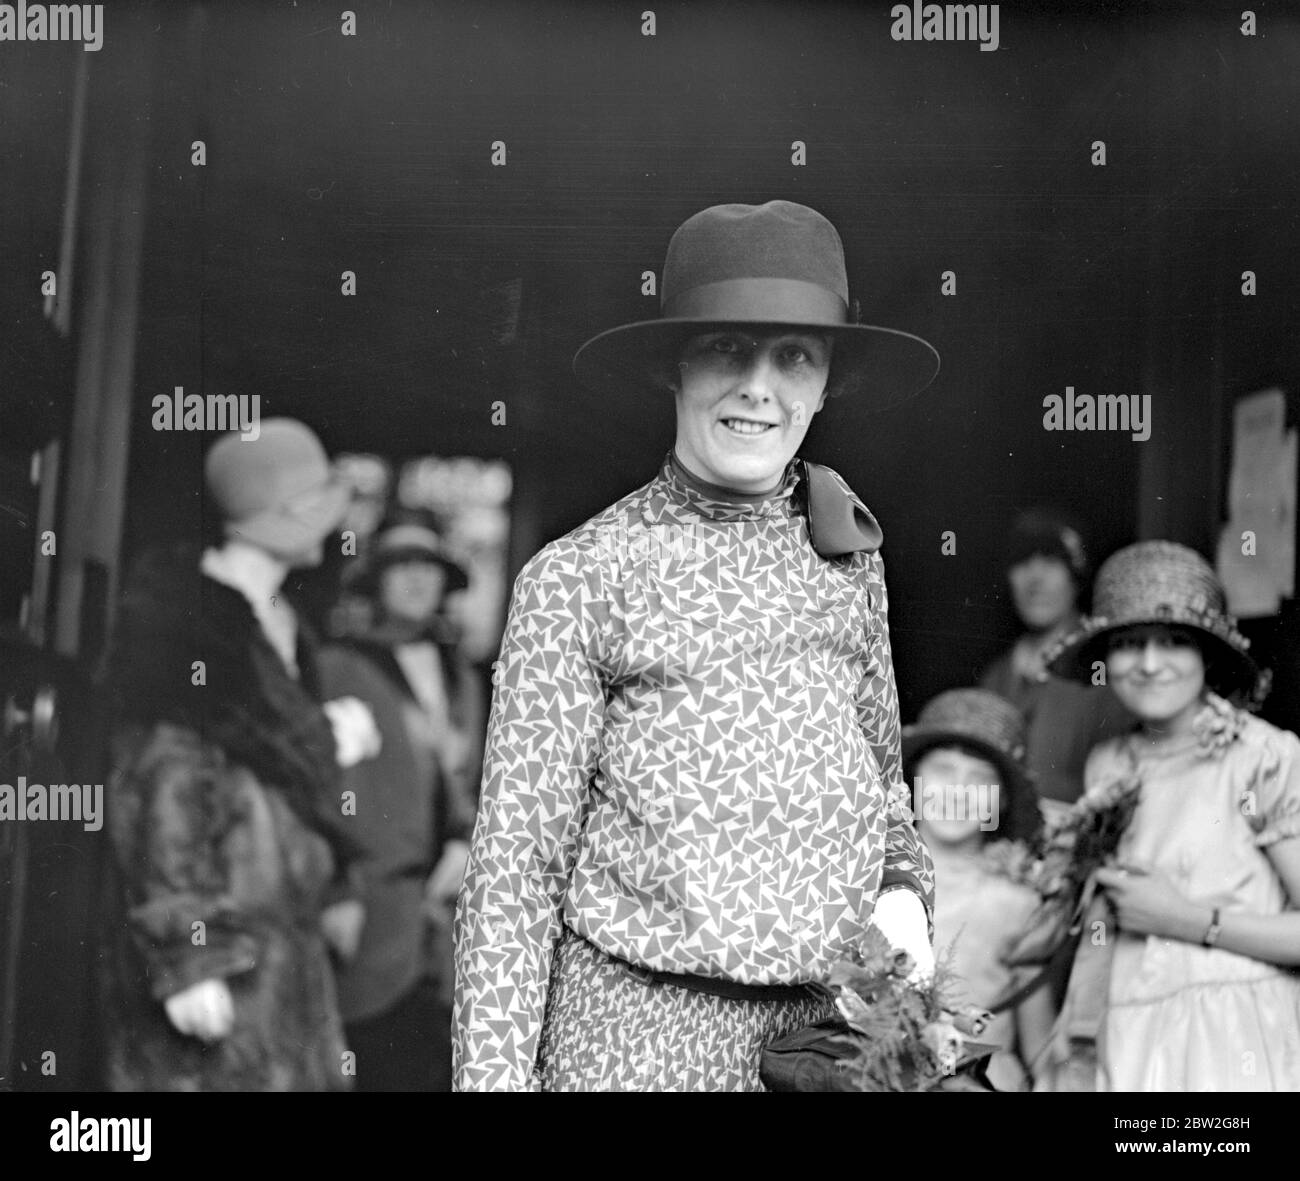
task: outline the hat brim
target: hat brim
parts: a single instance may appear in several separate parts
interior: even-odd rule
[[[937,376],[941,362],[937,350],[922,338],[899,330],[864,324],[710,320],[662,318],[613,327],[588,340],[576,353],[572,367],[581,384],[598,393],[615,393],[622,390],[666,393],[683,345],[694,335],[714,331],[737,330],[827,333],[833,338],[831,374],[836,391],[861,402],[871,412],[895,408],[921,393]]]
[[[1211,685],[1212,689],[1226,696],[1238,694],[1250,697],[1261,691],[1261,669],[1248,654],[1212,631],[1189,619],[1172,615],[1163,617],[1136,618],[1103,625],[1085,619],[1080,627],[1063,638],[1057,647],[1047,654],[1045,665],[1048,672],[1067,679],[1092,683],[1094,662],[1105,662],[1109,640],[1114,634],[1133,627],[1160,626],[1184,628],[1195,633],[1212,648],[1224,680],[1223,684]]]
[[[227,535],[255,545],[276,555],[289,556],[300,554],[321,542],[342,522],[353,494],[351,485],[334,477],[312,494],[296,497],[291,509],[270,510],[239,521],[227,522],[225,528]]]

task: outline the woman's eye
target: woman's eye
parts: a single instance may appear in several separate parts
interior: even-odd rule
[[[714,351],[727,354],[733,354],[739,351],[739,343],[733,338],[722,337],[715,339],[712,345]]]

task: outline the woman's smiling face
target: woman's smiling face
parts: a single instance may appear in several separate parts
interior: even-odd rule
[[[832,340],[816,332],[724,330],[695,335],[684,345],[679,365],[680,379],[676,389],[677,422],[676,455],[699,478],[745,492],[762,492],[774,486],[802,443],[813,415],[822,407],[830,368]]]
[[[1200,648],[1187,632],[1161,625],[1127,628],[1111,638],[1106,659],[1107,679],[1120,701],[1142,721],[1165,723],[1175,720],[1196,703],[1205,684],[1205,664]]]

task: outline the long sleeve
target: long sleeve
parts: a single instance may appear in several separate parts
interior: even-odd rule
[[[934,900],[934,878],[931,858],[917,831],[902,770],[899,708],[887,622],[888,602],[882,561],[877,553],[865,557],[865,589],[870,601],[872,640],[865,669],[857,691],[858,719],[876,762],[889,797],[887,809],[886,853],[881,888],[905,887],[919,895],[928,912],[932,913]]]
[[[599,587],[599,567],[571,542],[561,541],[542,550],[517,578],[498,665],[485,754],[484,775],[469,864],[457,908],[453,1050],[457,1091],[538,1090],[533,1072],[545,1010],[547,985],[554,947],[561,930],[563,900],[574,861],[590,782],[596,768],[605,698],[597,651],[604,606]]]

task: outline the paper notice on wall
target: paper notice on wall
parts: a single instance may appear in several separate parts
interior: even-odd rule
[[[1220,536],[1217,555],[1218,572],[1226,590],[1228,611],[1241,619],[1277,614],[1282,599],[1294,597],[1297,481],[1297,432],[1285,429],[1286,399],[1281,389],[1270,389],[1240,399],[1235,406],[1228,499],[1228,519]]]

